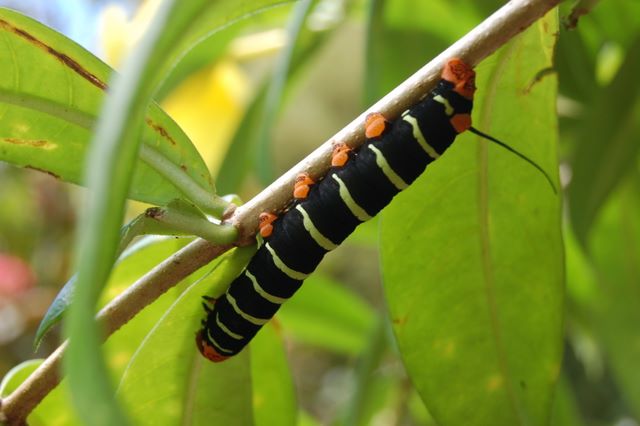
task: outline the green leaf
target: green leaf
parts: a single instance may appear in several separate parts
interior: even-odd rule
[[[566,377],[561,376],[558,385],[555,398],[554,399],[552,415],[550,425],[555,426],[578,426],[586,424],[580,415],[580,411],[576,400],[568,381]]]
[[[409,375],[436,422],[442,426],[463,424],[486,425],[542,425],[548,423],[554,387],[561,364],[563,293],[563,250],[560,229],[560,201],[544,178],[535,168],[503,149],[467,133],[460,137],[443,157],[430,166],[424,175],[392,202],[382,216],[381,251],[385,291],[398,345]],[[557,173],[555,95],[555,78],[550,74],[537,81],[537,74],[550,66],[557,18],[551,13],[478,67],[478,94],[474,109],[475,126],[500,139],[536,161],[556,179]]]
[[[44,398],[27,417],[27,421],[30,426],[52,426],[56,425],[65,426],[72,426],[81,424],[71,408],[71,404],[66,383],[64,381],[50,392]],[[23,362],[10,370],[5,376],[0,384],[0,398],[6,397],[14,391],[30,376],[35,372],[38,367],[42,364],[43,360],[37,359]]]
[[[592,298],[589,306],[593,320],[593,327],[604,349],[613,375],[624,400],[636,417],[640,417],[640,372],[636,366],[640,355],[640,332],[637,327],[640,322],[640,310],[638,310],[638,297],[640,290],[638,255],[640,251],[640,189],[638,174],[634,173],[626,180],[612,196],[602,211],[596,222],[588,245],[598,281],[596,297]]]
[[[276,320],[281,321],[285,331],[299,341],[325,348],[340,353],[354,355],[361,352],[365,346],[374,326],[375,312],[361,298],[331,280],[316,273],[306,280],[301,288],[291,300],[284,304],[277,315]]]
[[[55,31],[29,18],[7,9],[0,9],[0,30],[3,46],[0,51],[0,105],[0,159],[17,165],[44,171],[66,181],[78,184],[83,184],[83,167],[88,145],[112,70],[88,51]],[[213,185],[205,164],[188,138],[175,122],[156,105],[152,103],[147,110],[142,138],[148,152],[164,159],[164,163],[172,165],[177,174],[185,174],[207,192],[213,192]],[[133,199],[155,204],[164,204],[170,200],[184,196],[166,174],[166,170],[158,170],[158,165],[145,160],[136,162],[136,171],[128,196]]]
[[[167,311],[180,296],[183,291],[210,270],[212,266],[208,266],[192,274],[147,306],[116,333],[110,336],[103,346],[105,357],[110,368],[111,375],[115,381],[119,380],[127,364],[153,326]],[[105,305],[123,292],[156,265],[193,240],[188,238],[146,237],[133,247],[134,251],[118,264],[108,282],[100,301],[99,306]]]
[[[301,0],[293,7],[286,30],[286,36],[287,43],[280,53],[265,97],[264,112],[259,132],[258,155],[261,160],[258,164],[258,173],[264,185],[268,185],[274,178],[273,167],[270,152],[272,133],[278,111],[284,92],[290,67],[292,63],[294,51],[300,33],[303,28],[312,4],[312,0]]]
[[[573,174],[569,191],[570,210],[572,223],[577,237],[583,244],[587,239],[591,225],[600,208],[611,192],[627,173],[635,166],[640,147],[635,136],[640,132],[640,85],[628,83],[635,80],[640,73],[640,38],[637,38],[627,53],[625,61],[611,84],[600,92],[591,109],[586,113],[582,127],[577,136],[579,143],[573,162]]]
[[[39,359],[22,362],[7,372],[0,382],[0,398],[8,397],[17,387],[37,369],[43,360]]]
[[[251,246],[223,256],[208,276],[189,287],[171,306],[144,339],[129,362],[118,387],[118,396],[127,406],[136,424],[235,424],[239,425],[252,424],[252,408],[251,385],[248,352],[244,352],[222,363],[212,363],[198,353],[194,337],[205,314],[202,308],[202,295],[221,295],[230,282],[239,274],[255,251]],[[120,345],[127,345],[124,339]]]
[[[298,411],[295,388],[280,335],[280,330],[275,322],[271,321],[262,328],[250,344],[251,356],[251,376],[253,387],[253,406],[256,426],[285,425],[293,426],[297,424]]]
[[[160,238],[154,236],[142,238],[122,253],[118,260],[118,269],[127,268],[129,264],[133,264],[137,271],[139,271],[137,277],[141,276],[146,272],[183,246],[189,240],[185,239],[180,239],[160,237]],[[60,321],[67,310],[72,300],[76,279],[76,274],[69,279],[58,293],[42,319],[36,332],[34,339],[34,346],[37,348],[50,330],[54,326]],[[110,294],[108,300],[114,297],[135,281],[133,279],[127,282],[127,286],[123,286],[118,287],[118,292]],[[113,276],[110,281],[114,280]],[[169,251],[164,248],[167,247]]]

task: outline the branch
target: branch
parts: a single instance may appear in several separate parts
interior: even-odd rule
[[[239,229],[238,246],[252,243],[259,212],[279,210],[289,202],[295,176],[304,171],[315,177],[323,176],[329,167],[331,153],[335,143],[345,143],[352,147],[359,147],[364,141],[363,129],[365,117],[372,112],[379,112],[390,118],[398,117],[402,111],[415,104],[435,85],[444,62],[451,57],[459,57],[474,66],[559,4],[561,0],[512,0],[443,52],[362,114],[251,200],[231,213],[227,221]],[[104,326],[106,336],[110,335],[167,290],[229,249],[232,246],[216,246],[203,240],[196,240],[161,263],[98,313],[98,318]],[[59,382],[58,367],[67,343],[63,343],[25,382],[2,402],[0,418],[4,415],[9,425],[20,424],[33,409]]]

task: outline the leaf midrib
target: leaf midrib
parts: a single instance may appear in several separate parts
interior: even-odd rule
[[[523,414],[519,408],[518,400],[513,387],[507,359],[507,355],[502,337],[495,291],[495,278],[493,274],[493,267],[489,226],[489,210],[488,145],[487,141],[479,141],[476,156],[478,164],[478,211],[479,239],[481,254],[480,262],[482,266],[482,270],[485,294],[490,316],[490,323],[492,330],[493,341],[497,355],[498,366],[505,381],[507,397],[512,410],[518,420],[518,424],[522,425],[526,424]],[[484,129],[488,129],[494,100],[497,92],[499,78],[507,65],[507,61],[518,42],[511,42],[498,56],[497,64],[492,70],[488,85],[485,89],[486,93],[483,99],[479,122]]]

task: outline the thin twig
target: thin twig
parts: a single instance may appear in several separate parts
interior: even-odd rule
[[[371,112],[379,112],[390,118],[398,117],[401,112],[419,101],[434,85],[445,61],[452,57],[460,57],[473,66],[491,54],[558,4],[562,0],[512,0],[439,55],[408,79],[358,117],[247,203],[236,209],[228,220],[240,230],[238,245],[246,245],[253,241],[259,213],[263,211],[277,211],[288,203],[295,176],[304,171],[315,177],[323,176],[328,168],[334,143],[345,143],[352,147],[360,146],[364,141],[363,131],[364,119]],[[100,312],[97,317],[103,323],[107,337],[167,290],[230,248],[229,246],[217,247],[203,240],[196,240],[179,251],[149,272]],[[9,425],[20,425],[31,411],[59,382],[58,369],[66,344],[63,344],[24,382],[10,395],[2,401],[1,409]]]

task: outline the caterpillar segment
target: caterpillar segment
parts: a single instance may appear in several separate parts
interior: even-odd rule
[[[431,162],[440,157],[452,143],[457,135],[468,127],[465,121],[455,117],[460,115],[470,117],[474,90],[474,70],[459,60],[451,60],[446,63],[440,82],[422,101],[403,113],[400,118],[390,121],[380,114],[372,114],[367,117],[364,131],[367,141],[358,149],[336,146],[332,160],[332,166],[323,179],[313,182],[308,175],[296,179],[294,190],[295,200],[290,208],[278,217],[270,213],[261,213],[259,229],[263,242],[243,272],[233,281],[225,294],[206,310],[207,316],[196,338],[199,350],[208,359],[219,362],[241,351],[265,323],[272,318],[280,306],[296,292],[306,277],[313,272],[327,252],[336,248],[358,225],[374,216],[391,201],[394,196],[413,182]]]

